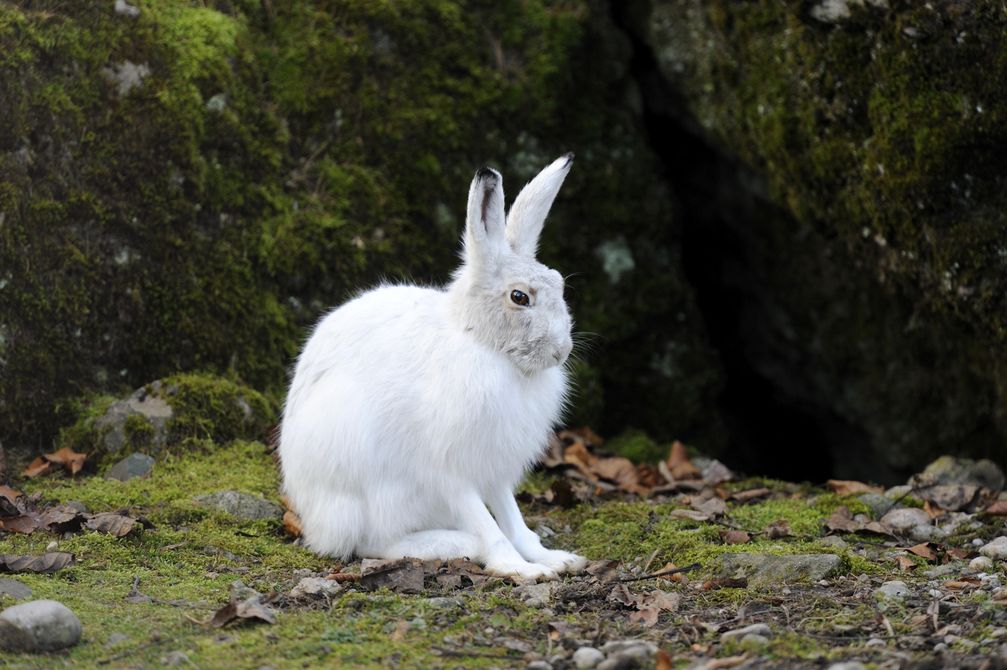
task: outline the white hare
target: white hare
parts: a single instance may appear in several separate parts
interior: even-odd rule
[[[585,559],[569,552],[546,549],[524,522],[512,491],[543,451],[550,430],[559,418],[568,388],[563,365],[572,349],[571,319],[563,297],[563,277],[534,259],[545,218],[574,160],[571,153],[550,164],[520,192],[506,218],[501,175],[488,167],[477,171],[469,192],[462,264],[445,290],[412,286],[382,286],[363,294],[328,314],[317,326],[299,358],[285,406],[279,447],[285,492],[302,521],[304,543],[317,553],[341,557],[448,559],[464,556],[483,563],[490,572],[525,578],[554,578],[558,572],[583,569]]]

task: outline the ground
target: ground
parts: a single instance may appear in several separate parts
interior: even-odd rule
[[[198,506],[195,495],[234,489],[279,502],[276,463],[266,444],[237,440],[191,453],[162,456],[148,478],[119,482],[84,471],[73,477],[58,472],[15,483],[38,504],[77,502],[92,512],[121,511],[147,522],[147,528],[119,538],[86,529],[61,536],[44,530],[3,536],[5,554],[40,554],[53,547],[74,554],[75,563],[52,574],[7,574],[31,588],[34,597],[60,600],[78,615],[85,625],[82,642],[64,653],[0,655],[0,667],[156,667],[164,663],[204,668],[245,667],[521,667],[544,658],[557,668],[574,667],[570,656],[577,648],[636,638],[652,641],[662,652],[641,667],[782,667],[856,659],[872,667],[979,666],[995,657],[1007,631],[1007,603],[1001,600],[1002,562],[978,575],[967,566],[977,547],[1003,531],[1003,517],[971,515],[958,518],[956,531],[932,543],[933,561],[904,550],[916,541],[884,535],[852,535],[826,539],[826,519],[843,505],[853,514],[870,512],[863,499],[807,486],[752,479],[718,484],[720,496],[706,497],[698,483],[691,492],[651,490],[642,498],[605,483],[589,484],[574,470],[539,470],[528,478],[519,497],[530,525],[548,535],[547,543],[580,552],[593,560],[587,573],[534,587],[483,575],[471,565],[413,567],[424,572],[417,594],[395,578],[359,579],[360,562],[343,564],[311,554],[286,533],[278,518],[248,522]],[[726,553],[838,555],[838,569],[826,578],[809,583],[763,585],[723,572],[719,557]],[[275,624],[240,619],[217,629],[202,623],[227,602],[235,579],[257,591],[276,613]],[[304,576],[335,576],[338,593],[297,598],[289,593]],[[902,598],[879,598],[877,588],[890,579],[904,581],[910,594]],[[699,566],[675,578],[644,578],[670,563]],[[762,637],[731,638],[723,633],[757,623],[769,624]],[[767,526],[786,520],[790,533],[770,540]],[[0,594],[0,607],[14,603]],[[748,531],[747,540],[728,531]]]

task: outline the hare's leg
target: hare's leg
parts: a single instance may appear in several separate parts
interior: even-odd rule
[[[423,560],[465,558],[474,558],[478,556],[480,548],[479,540],[472,534],[454,530],[426,530],[407,534],[391,544],[377,551],[367,553],[384,559],[395,559],[403,557],[411,557]]]
[[[454,501],[454,513],[460,527],[478,538],[481,544],[480,560],[485,564],[487,570],[500,575],[513,576],[529,579],[554,579],[557,575],[553,569],[545,565],[526,561],[504,534],[475,490],[468,490],[461,493]]]
[[[304,544],[317,553],[347,559],[353,554],[364,532],[364,504],[357,496],[346,494],[325,494],[302,501],[295,498],[295,507],[301,519]]]
[[[509,488],[501,487],[488,495],[487,502],[503,532],[523,558],[529,561],[547,566],[557,572],[580,572],[586,566],[587,560],[579,555],[560,550],[551,550],[544,548],[538,535],[529,529],[525,523],[515,499]]]

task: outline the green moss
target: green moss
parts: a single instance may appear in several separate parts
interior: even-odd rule
[[[668,457],[669,447],[660,445],[651,438],[645,432],[638,430],[629,430],[605,442],[605,448],[613,454],[627,458],[636,463],[653,463],[661,461]]]

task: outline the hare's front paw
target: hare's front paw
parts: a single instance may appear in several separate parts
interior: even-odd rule
[[[486,564],[487,572],[501,576],[518,578],[524,580],[555,580],[559,577],[554,569],[542,564],[523,561],[491,561]]]
[[[576,574],[582,572],[587,564],[587,559],[574,553],[560,550],[545,550],[543,554],[535,557],[535,561],[550,568],[558,573],[563,573],[568,572],[572,574]]]

